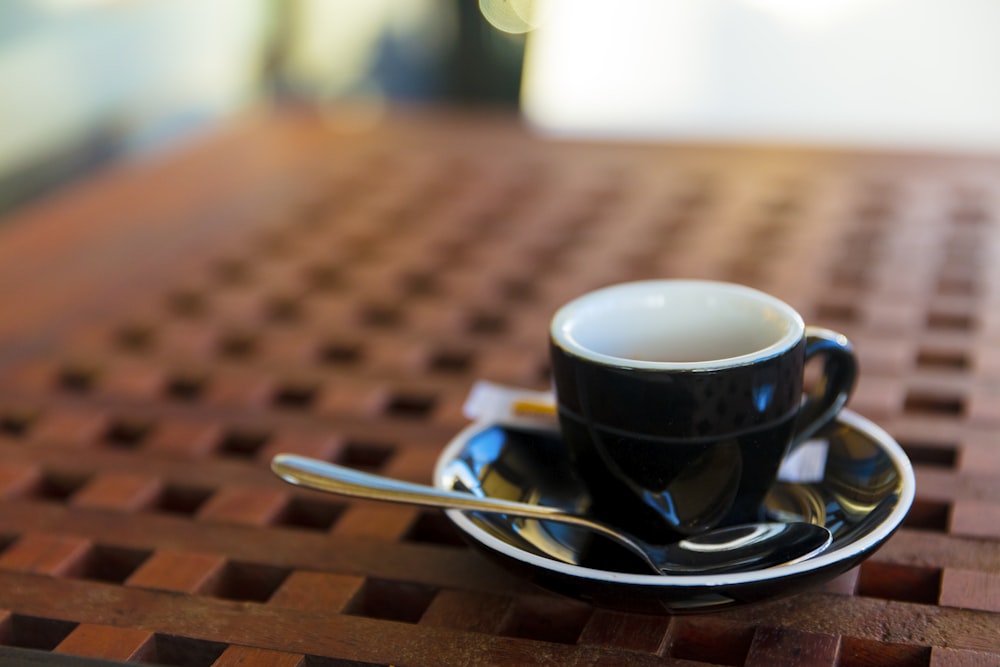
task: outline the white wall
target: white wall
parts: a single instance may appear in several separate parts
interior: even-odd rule
[[[269,14],[266,0],[144,0],[116,1],[74,0],[1,0],[0,5],[0,128],[0,176],[32,163],[93,132],[116,128],[125,140],[141,147],[167,140],[189,126],[234,110],[255,93]]]

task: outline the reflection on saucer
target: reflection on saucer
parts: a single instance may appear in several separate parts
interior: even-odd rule
[[[802,562],[740,573],[680,576],[652,575],[634,556],[580,528],[549,522],[501,516],[474,515],[452,510],[446,513],[472,545],[508,568],[552,590],[603,606],[631,611],[670,613],[716,609],[786,594],[832,579],[870,556],[898,527],[912,503],[915,485],[912,467],[899,445],[879,427],[847,409],[823,434],[801,447],[767,497],[763,513],[770,520],[819,522],[831,530],[835,539],[828,551]],[[570,468],[558,430],[477,422],[461,432],[441,454],[435,473],[436,486],[461,489],[479,495],[559,507],[584,514],[590,505],[588,496]]]
[[[799,445],[790,452],[783,461],[778,472],[778,479],[785,482],[804,483],[821,481],[824,477],[829,446],[828,440],[824,438],[817,439],[813,438]]]

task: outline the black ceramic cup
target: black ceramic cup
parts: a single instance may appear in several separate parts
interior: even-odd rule
[[[758,520],[762,502],[775,480],[781,462],[793,445],[803,442],[836,417],[852,391],[857,373],[856,359],[847,338],[833,331],[805,326],[800,315],[785,302],[745,286],[713,281],[655,280],[615,285],[586,294],[559,308],[550,325],[550,351],[560,426],[572,463],[592,496],[592,513],[649,539],[665,541],[718,527]],[[805,361],[814,357],[823,357],[822,375],[808,396],[803,396]]]

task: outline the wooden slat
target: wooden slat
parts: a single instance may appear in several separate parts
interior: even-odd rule
[[[442,111],[391,113],[366,131],[304,110],[253,113],[167,155],[110,170],[0,223],[0,658],[105,665],[124,660],[186,665],[465,664],[990,665],[1000,662],[1000,496],[997,436],[1000,425],[1000,270],[1000,160],[984,156],[881,153],[831,149],[568,142],[537,138],[509,116]],[[871,559],[825,586],[794,596],[705,616],[644,616],[594,608],[538,589],[473,553],[441,513],[311,493],[282,483],[267,468],[272,455],[288,450],[415,481],[429,481],[438,452],[466,422],[461,403],[476,379],[548,388],[546,326],[553,310],[581,292],[613,282],[652,277],[731,279],[773,293],[797,307],[809,323],[843,331],[858,348],[863,375],[850,405],[897,437],[916,465],[917,499],[903,527]]]

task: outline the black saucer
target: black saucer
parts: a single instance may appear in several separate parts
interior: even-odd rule
[[[633,556],[579,528],[544,521],[470,514],[451,509],[446,513],[471,544],[506,567],[551,590],[609,608],[646,613],[676,613],[719,609],[796,592],[833,578],[860,563],[882,545],[900,525],[914,498],[915,480],[911,464],[900,446],[877,425],[848,409],[809,446],[826,459],[812,475],[775,483],[763,508],[769,519],[804,520],[825,524],[833,533],[834,541],[826,552],[803,562],[731,574],[668,576],[650,574]],[[590,500],[569,467],[558,431],[477,421],[454,438],[439,457],[434,479],[436,487],[467,490],[475,494],[554,506],[585,512]]]

